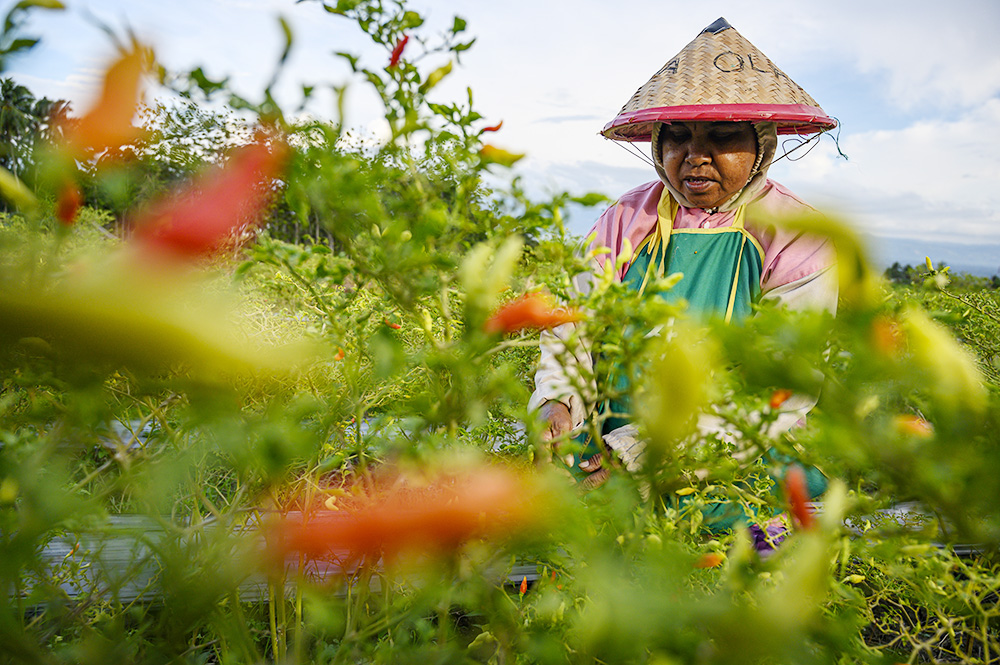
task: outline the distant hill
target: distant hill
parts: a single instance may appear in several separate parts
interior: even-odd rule
[[[1000,273],[1000,244],[979,244],[975,245],[908,239],[868,236],[874,262],[883,269],[895,262],[905,265],[922,265],[928,256],[936,266],[940,261],[951,267],[953,272],[962,272],[981,277],[991,277]]]

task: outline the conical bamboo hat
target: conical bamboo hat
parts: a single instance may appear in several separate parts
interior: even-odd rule
[[[780,134],[808,134],[832,129],[837,123],[822,110],[812,97],[793,81],[724,19],[720,18],[705,29],[679,53],[668,61],[624,106],[618,116],[604,127],[602,134],[608,138],[626,141],[649,141],[654,123],[676,121],[774,121]]]

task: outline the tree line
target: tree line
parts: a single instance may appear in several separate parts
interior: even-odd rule
[[[914,266],[907,264],[903,265],[898,262],[895,262],[884,271],[885,278],[893,284],[904,285],[921,285],[929,278],[929,271],[924,265]],[[973,275],[966,273],[953,273],[948,271],[949,283],[952,288],[975,290],[980,289],[1000,289],[1000,275],[994,275],[988,278]],[[939,263],[935,269],[940,272],[948,269],[943,263]]]
[[[26,87],[17,83],[12,78],[2,78],[0,82],[0,166],[19,177],[30,174],[34,165],[33,153],[40,142],[50,142],[54,140],[63,120],[67,117],[71,109],[70,103],[64,100],[51,100],[45,97],[39,99]]]

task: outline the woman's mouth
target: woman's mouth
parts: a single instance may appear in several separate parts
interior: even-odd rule
[[[702,193],[708,190],[714,184],[714,181],[707,178],[695,177],[689,177],[684,179],[685,186],[690,191],[696,193]]]

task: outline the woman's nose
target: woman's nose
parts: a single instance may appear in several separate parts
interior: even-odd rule
[[[710,153],[704,142],[693,140],[688,145],[687,153],[685,159],[686,162],[692,165],[702,164],[711,161]]]

